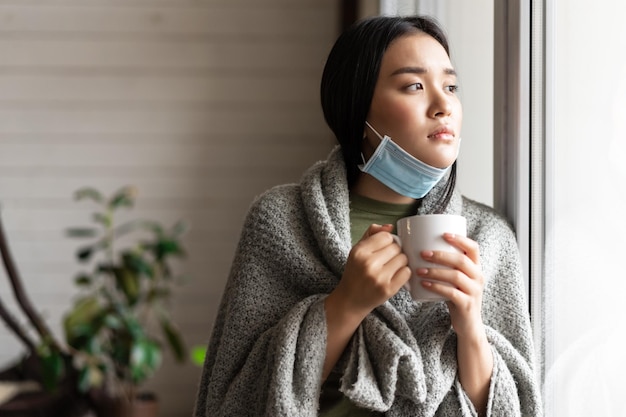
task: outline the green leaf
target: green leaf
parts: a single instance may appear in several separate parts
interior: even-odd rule
[[[100,192],[94,188],[90,187],[86,187],[78,190],[74,193],[75,200],[90,199],[98,203],[100,203],[105,199]]]
[[[93,280],[91,276],[86,274],[82,274],[78,276],[77,276],[74,281],[77,286],[82,287],[87,287],[91,285]]]
[[[115,338],[111,339],[111,345],[108,354],[110,358],[114,364],[114,367],[118,369],[122,368],[129,369],[130,355],[130,351],[133,340],[128,338],[123,334],[115,334]],[[126,380],[126,374],[122,377]]]
[[[86,339],[84,344],[82,348],[87,353],[91,355],[98,355],[102,353],[103,351],[103,347],[99,338],[97,337],[91,337],[87,339]]]
[[[90,364],[80,370],[78,378],[78,387],[80,392],[88,392],[92,388],[97,388],[102,387],[105,379],[104,372],[98,366],[94,364]]]
[[[140,340],[145,338],[144,328],[140,322],[131,313],[127,311],[123,318],[123,322],[128,332],[133,340]]]
[[[123,263],[130,269],[134,271],[138,274],[147,276],[153,279],[154,275],[154,270],[150,264],[140,255],[136,253],[132,252],[125,252],[122,256]]]
[[[110,264],[103,263],[99,263],[96,269],[99,273],[106,274],[114,275],[115,273],[115,266]]]
[[[65,366],[63,357],[60,352],[49,348],[47,345],[41,345],[38,350],[38,354],[41,362],[42,379],[43,385],[46,390],[50,390],[55,389],[65,372]]]
[[[198,366],[203,366],[205,361],[207,349],[206,346],[194,346],[191,351],[191,362]]]
[[[160,321],[161,327],[175,358],[179,362],[184,362],[186,359],[186,349],[183,343],[182,338],[178,330],[174,327],[170,321],[163,317],[162,317]]]
[[[111,216],[103,213],[94,213],[92,217],[95,222],[101,224],[107,228],[111,227],[112,221],[112,220]]]
[[[70,312],[64,317],[64,328],[67,342],[72,346],[84,344],[84,339],[88,339],[94,337],[100,329],[104,311],[100,305],[96,297],[87,297],[78,301]]]
[[[96,229],[89,227],[74,227],[66,229],[66,233],[69,237],[78,238],[89,238],[96,237],[98,232]]]
[[[104,316],[104,325],[112,329],[117,330],[122,328],[123,324],[122,320],[115,314],[113,313],[109,313]]]
[[[156,244],[153,250],[157,259],[162,260],[166,257],[170,255],[183,255],[184,252],[179,244],[176,240],[168,239],[162,239]]]
[[[90,382],[90,369],[89,367],[85,367],[79,371],[78,382],[78,387],[79,391],[84,393],[88,392],[91,387]]]
[[[125,267],[115,268],[116,282],[117,286],[122,292],[125,296],[127,300],[130,305],[134,305],[137,301],[139,297],[140,289],[140,279],[138,275],[132,269]]]
[[[115,237],[119,239],[123,236],[127,235],[138,230],[142,228],[142,221],[136,219],[129,221],[125,222],[116,226],[114,232]]]
[[[94,246],[88,246],[79,249],[76,254],[76,256],[80,261],[85,262],[89,260],[94,252],[95,248]]]
[[[108,204],[109,209],[114,210],[121,207],[133,207],[135,197],[137,193],[135,187],[127,186],[118,191],[110,200]]]
[[[148,378],[159,368],[162,359],[160,346],[155,342],[148,339],[143,339],[134,343],[131,349],[130,364],[131,375],[134,382],[138,383]]]

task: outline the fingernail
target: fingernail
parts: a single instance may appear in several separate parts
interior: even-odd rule
[[[455,239],[456,235],[452,233],[447,233],[447,232],[443,234],[443,237],[447,239]]]
[[[428,259],[432,258],[434,254],[433,253],[432,251],[423,251],[422,253],[422,257],[426,259]]]
[[[416,271],[417,274],[420,275],[427,275],[429,271],[427,268],[418,268]]]

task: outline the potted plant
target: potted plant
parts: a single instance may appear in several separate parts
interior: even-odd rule
[[[169,347],[176,361],[184,361],[187,354],[181,337],[169,314],[169,303],[173,287],[181,282],[181,278],[176,276],[170,263],[172,259],[184,256],[184,250],[180,238],[186,227],[181,221],[166,229],[159,222],[137,219],[117,223],[119,210],[133,207],[136,199],[136,188],[124,187],[107,198],[94,188],[82,188],[75,193],[76,200],[90,200],[96,204],[97,210],[91,218],[95,226],[70,228],[68,235],[77,238],[90,238],[89,243],[80,246],[76,254],[78,260],[88,268],[77,275],[75,282],[80,292],[71,310],[65,315],[63,324],[67,343],[72,355],[80,392],[88,393],[99,406],[99,415],[133,416],[131,409],[139,404],[138,397],[140,385],[152,376],[161,364],[163,348]]]
[[[29,297],[10,250],[9,243],[5,233],[1,215],[0,217],[0,254],[5,272],[17,304],[17,309],[25,318],[34,331],[30,333],[9,309],[0,294],[0,320],[21,343],[26,350],[21,358],[7,368],[0,370],[0,382],[4,388],[3,394],[0,399],[0,415],[9,417],[14,416],[26,417],[33,416],[43,417],[54,416],[81,417],[90,409],[90,400],[77,390],[76,378],[77,374],[68,366],[72,361],[72,356],[65,345],[59,342],[39,313]]]

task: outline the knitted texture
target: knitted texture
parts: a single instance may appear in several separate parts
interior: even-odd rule
[[[195,417],[243,416],[317,416],[326,343],[325,297],[334,289],[341,277],[350,249],[349,194],[341,152],[336,147],[326,161],[319,161],[303,175],[300,183],[275,187],[256,199],[247,216],[210,340],[194,413]],[[414,302],[404,288],[399,293],[368,315],[354,335],[337,369],[342,375],[341,390],[355,405],[398,417],[421,416],[473,416],[477,414],[457,378],[456,341],[446,304],[442,302]],[[467,218],[468,236],[479,243],[482,269],[486,279],[483,300],[483,318],[494,359],[494,369],[490,387],[487,415],[495,417],[541,416],[541,403],[533,369],[534,355],[530,326],[521,279],[521,268],[515,238],[508,224],[490,208],[464,198],[456,190],[446,212]],[[422,201],[417,213],[431,213],[443,189],[444,178]]]

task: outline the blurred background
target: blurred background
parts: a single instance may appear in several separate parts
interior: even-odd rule
[[[339,32],[355,19],[378,14],[428,14],[439,19],[450,37],[453,64],[458,70],[464,111],[463,142],[459,159],[459,187],[464,195],[503,210],[517,228],[525,269],[540,366],[538,370],[549,416],[625,416],[618,392],[626,364],[619,350],[626,332],[621,316],[626,198],[624,183],[626,36],[616,4],[607,0],[586,1],[475,0],[0,0],[0,212],[9,243],[29,297],[53,333],[62,338],[62,322],[78,293],[73,279],[82,268],[74,255],[80,244],[66,235],[67,228],[90,223],[91,206],[73,200],[73,191],[89,185],[109,194],[128,184],[139,190],[133,215],[171,224],[180,219],[189,223],[189,232],[182,237],[188,256],[175,264],[176,272],[189,277],[175,292],[170,309],[188,347],[207,345],[244,216],[254,197],[273,185],[297,181],[308,166],[326,156],[336,142],[323,120],[319,99],[319,82],[326,57]],[[190,416],[201,368],[189,361],[180,366],[166,350],[163,367],[143,387],[158,393],[163,417]],[[0,330],[0,371],[24,355],[24,347],[4,326]],[[4,270],[0,268],[0,300],[12,312],[19,312]]]
[[[171,310],[188,346],[206,345],[245,213],[254,197],[273,185],[297,181],[307,167],[326,156],[336,142],[323,120],[319,100],[319,83],[325,59],[340,30],[353,20],[382,12],[378,1],[287,0],[0,0],[0,208],[8,239],[26,290],[54,334],[62,335],[61,322],[77,293],[73,280],[81,268],[74,258],[79,243],[66,237],[66,228],[90,223],[90,205],[73,201],[73,191],[89,185],[109,194],[128,184],[138,189],[136,215],[170,224],[181,218],[191,225],[184,239],[188,254],[176,267],[190,279],[176,290]],[[466,26],[460,15],[443,9],[434,10],[451,35],[453,61],[459,71],[465,110],[464,138],[460,166],[461,187],[470,197],[492,204],[492,114],[492,3],[484,0],[464,9],[482,24]],[[163,366],[145,387],[158,393],[161,400],[161,415],[174,417],[190,415],[201,369],[189,362],[178,366],[167,352]],[[22,355],[23,346],[4,328],[0,330],[0,366],[8,366]],[[9,310],[17,308],[4,272],[0,269],[0,294]],[[470,37],[475,45],[472,54],[457,41]]]

